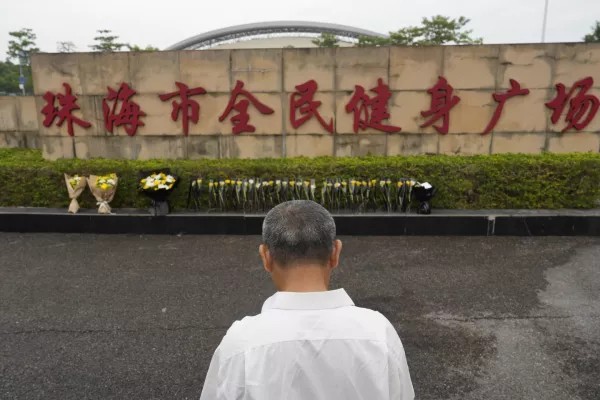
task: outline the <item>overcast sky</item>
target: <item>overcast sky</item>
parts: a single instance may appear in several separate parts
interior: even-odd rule
[[[79,51],[87,51],[97,29],[109,29],[120,36],[122,41],[143,46],[150,44],[162,49],[185,38],[214,29],[245,23],[279,20],[303,20],[344,24],[384,33],[411,25],[419,24],[422,17],[439,14],[454,17],[465,16],[471,19],[470,27],[478,37],[483,37],[485,43],[509,43],[540,42],[544,0],[366,0],[362,1],[352,0],[171,0],[0,0],[0,59],[4,58],[9,37],[7,32],[24,28],[32,28],[38,36],[37,42],[42,51],[55,53],[57,41],[73,41]],[[595,20],[600,20],[600,0],[549,0],[547,42],[567,42],[580,41],[584,35],[590,32]]]

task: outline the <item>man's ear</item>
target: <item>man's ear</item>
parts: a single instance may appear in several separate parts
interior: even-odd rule
[[[272,257],[271,256],[267,246],[263,244],[262,243],[259,247],[259,252],[261,259],[262,259],[264,268],[267,272],[272,273],[273,267]]]
[[[337,267],[339,263],[339,259],[342,248],[342,244],[341,240],[335,240],[333,244],[333,249],[330,258],[329,263],[329,267],[332,269]]]

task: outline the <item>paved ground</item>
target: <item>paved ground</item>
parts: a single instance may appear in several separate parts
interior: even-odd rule
[[[0,234],[0,399],[197,399],[213,349],[234,319],[259,312],[262,301],[274,291],[267,276],[262,272],[256,253],[259,237],[167,237]],[[600,238],[506,238],[356,237],[344,238],[343,264],[334,277],[334,287],[344,286],[358,305],[378,309],[394,323],[403,339],[418,399],[600,399]]]

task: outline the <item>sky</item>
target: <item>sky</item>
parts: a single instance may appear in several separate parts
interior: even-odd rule
[[[422,18],[438,14],[453,17],[464,16],[472,20],[468,26],[476,37],[482,37],[485,43],[524,43],[541,41],[544,0],[362,0],[304,0],[300,1],[280,0],[153,0],[1,0],[0,15],[0,59],[4,58],[9,38],[8,32],[31,27],[37,35],[37,45],[43,52],[56,52],[58,41],[73,41],[79,51],[88,51],[97,30],[108,29],[120,36],[121,41],[142,46],[152,45],[163,49],[185,38],[215,29],[246,23],[282,20],[296,20],[337,23],[384,33],[420,23]],[[581,41],[583,36],[590,32],[595,21],[600,19],[600,0],[549,0],[549,6],[546,42],[568,42]]]

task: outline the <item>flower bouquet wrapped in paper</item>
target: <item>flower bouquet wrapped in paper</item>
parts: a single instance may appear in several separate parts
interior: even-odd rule
[[[98,213],[103,214],[111,214],[111,208],[109,204],[113,199],[117,188],[118,178],[115,172],[107,175],[96,176],[98,175],[89,175],[88,184],[92,193],[96,199],[98,207]]]
[[[156,216],[168,215],[169,211],[168,197],[173,190],[179,183],[179,177],[170,173],[170,169],[163,169],[156,171],[140,171],[139,174],[140,179],[139,186],[139,191],[151,199],[151,206],[149,210],[150,214]]]
[[[77,175],[78,174],[72,175],[64,174],[66,184],[69,196],[71,200],[68,210],[68,212],[75,214],[80,208],[77,198],[82,194],[85,188],[87,183],[87,179],[85,177]]]
[[[427,182],[422,183],[415,183],[413,188],[413,192],[415,197],[419,203],[419,207],[417,211],[418,214],[431,214],[431,208],[430,201],[433,197],[437,191],[437,189]]]

